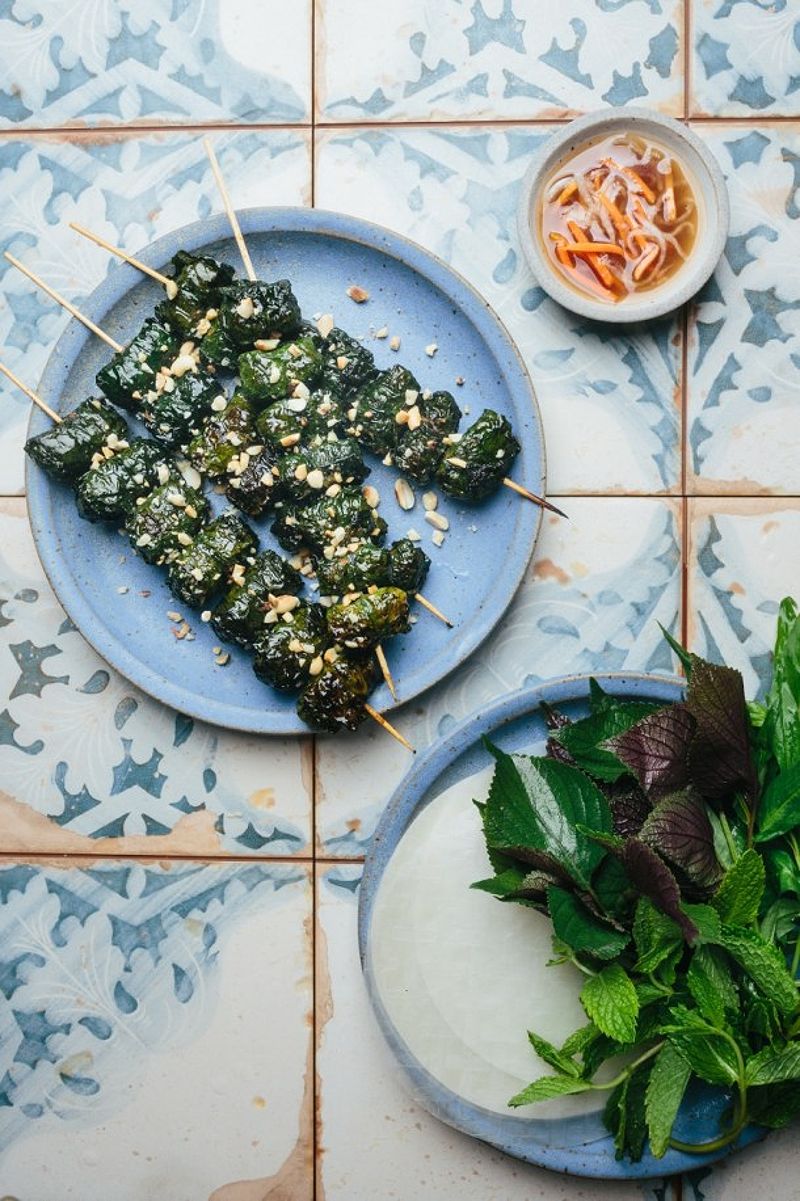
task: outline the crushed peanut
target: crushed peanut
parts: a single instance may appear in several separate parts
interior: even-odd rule
[[[346,289],[346,295],[356,303],[360,304],[366,302],[369,298],[369,292],[360,286],[352,285]]]

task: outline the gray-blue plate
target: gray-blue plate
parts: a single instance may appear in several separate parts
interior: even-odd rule
[[[352,335],[365,335],[380,367],[403,361],[427,388],[451,390],[471,410],[462,427],[486,406],[508,415],[523,447],[512,472],[515,480],[540,495],[544,490],[544,451],[540,418],[530,379],[511,338],[480,296],[443,262],[402,237],[364,221],[322,210],[276,209],[244,210],[239,219],[259,278],[291,278],[306,318],[328,312]],[[294,734],[307,730],[295,713],[295,698],[267,688],[254,677],[247,654],[235,650],[227,667],[217,667],[211,649],[218,641],[212,630],[187,612],[197,639],[176,643],[166,611],[176,609],[161,572],[138,558],[115,529],[81,521],[68,489],[49,480],[37,466],[27,464],[28,505],[34,538],[45,571],[67,614],[98,652],[134,684],[177,710],[208,722],[255,733]],[[505,488],[474,510],[444,499],[440,507],[452,524],[443,548],[432,548],[420,500],[411,512],[401,511],[394,501],[395,472],[373,458],[371,481],[379,489],[391,539],[417,528],[434,562],[423,592],[455,622],[452,632],[421,609],[412,633],[386,647],[401,703],[406,703],[456,669],[490,632],[511,601],[533,552],[541,518],[540,510]],[[52,352],[39,387],[45,400],[62,413],[96,392],[94,375],[110,355],[106,345],[73,319]],[[126,264],[116,268],[82,305],[85,312],[122,343],[130,338],[163,295],[161,287]],[[224,215],[169,233],[140,254],[149,265],[163,269],[178,249],[206,251],[239,266],[239,258]],[[399,354],[369,333],[385,325],[402,339]],[[371,295],[367,304],[356,305],[344,294],[351,283],[365,287]],[[383,712],[394,706],[384,684],[372,699]],[[273,545],[268,517],[255,524],[264,545]],[[34,409],[29,432],[45,429],[46,418]],[[439,346],[433,358],[424,351],[431,342]],[[214,496],[215,511],[225,506]]]
[[[647,1151],[639,1163],[616,1159],[613,1141],[603,1124],[600,1112],[557,1118],[536,1117],[536,1108],[504,1112],[482,1107],[444,1085],[409,1047],[389,1013],[393,999],[382,996],[373,967],[370,948],[371,924],[384,873],[401,840],[419,813],[454,785],[485,769],[493,761],[482,741],[485,737],[508,752],[543,753],[547,732],[540,706],[544,700],[572,719],[588,714],[589,676],[573,676],[514,692],[466,719],[417,759],[386,807],[367,854],[359,901],[359,943],[366,984],[381,1030],[420,1103],[441,1120],[526,1162],[579,1176],[620,1179],[649,1178],[688,1171],[714,1161],[764,1135],[762,1128],[748,1126],[734,1145],[710,1155],[694,1155],[671,1150],[660,1160]],[[677,1138],[700,1144],[716,1138],[727,1099],[718,1090],[704,1089],[688,1094],[675,1125]],[[683,682],[665,677],[621,673],[595,677],[606,691],[622,697],[668,702],[681,698]],[[396,964],[392,987],[404,992],[404,1002],[422,1024],[428,999],[423,991],[410,997],[401,964]],[[498,995],[497,1032],[503,1032],[503,1009]],[[447,872],[447,859],[439,856],[435,871]],[[475,818],[475,840],[482,842],[480,822]],[[524,1031],[508,1031],[508,1038],[524,1037]],[[540,1074],[532,1059],[531,1077]],[[498,903],[487,895],[486,904]]]

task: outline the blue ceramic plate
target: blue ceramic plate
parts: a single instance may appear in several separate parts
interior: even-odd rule
[[[541,495],[544,490],[544,452],[540,419],[530,379],[509,335],[480,296],[444,263],[404,238],[361,220],[322,211],[274,208],[243,211],[239,217],[258,276],[291,279],[306,318],[328,312],[351,334],[365,336],[381,368],[401,360],[427,388],[451,390],[473,418],[486,406],[509,416],[523,447],[513,470],[514,480]],[[27,488],[31,525],[41,561],[60,602],[83,635],[110,664],[143,690],[185,714],[223,726],[256,733],[295,734],[307,730],[295,714],[295,698],[276,692],[257,681],[246,654],[235,650],[226,668],[214,664],[214,631],[194,618],[195,641],[176,642],[165,613],[176,608],[159,569],[144,564],[113,528],[87,524],[78,517],[70,492],[28,463]],[[540,509],[505,489],[473,511],[445,499],[440,508],[450,519],[451,530],[442,549],[433,548],[420,503],[404,513],[393,499],[396,474],[373,458],[371,480],[380,492],[391,539],[417,528],[434,563],[423,591],[456,625],[452,631],[422,611],[410,636],[393,640],[386,650],[403,704],[453,671],[477,647],[501,617],[517,589],[533,551],[541,518]],[[67,411],[96,390],[93,378],[110,355],[105,345],[73,319],[57,343],[42,378],[40,393],[56,410]],[[163,295],[161,287],[126,264],[115,268],[83,305],[84,311],[122,343],[130,338]],[[140,255],[148,264],[162,269],[178,249],[203,250],[239,266],[240,261],[224,215],[185,227],[157,241]],[[385,325],[402,339],[399,354],[370,334]],[[367,304],[357,305],[344,294],[351,283],[365,287],[371,295]],[[381,711],[394,707],[384,684],[372,700]],[[274,545],[267,518],[255,524],[264,545]],[[47,419],[34,409],[29,432],[40,433]],[[424,352],[431,342],[439,346],[434,358]],[[220,498],[212,497],[216,511],[223,507]]]
[[[648,1154],[638,1163],[616,1160],[612,1140],[602,1122],[600,1109],[567,1107],[556,1117],[543,1116],[547,1109],[508,1110],[506,1099],[536,1076],[552,1070],[536,1062],[525,1038],[525,1023],[552,1038],[545,1021],[561,1027],[560,1038],[582,1023],[577,998],[580,982],[570,978],[571,969],[547,967],[550,930],[546,918],[517,906],[501,906],[485,893],[470,891],[469,883],[490,873],[479,823],[470,799],[485,799],[492,759],[481,741],[485,736],[508,752],[542,753],[547,732],[539,705],[545,700],[572,719],[588,713],[589,676],[576,676],[515,692],[464,721],[417,760],[389,802],[370,845],[360,893],[359,942],[366,983],[379,1024],[418,1101],[439,1119],[526,1162],[581,1176],[619,1179],[664,1176],[689,1170],[723,1157],[731,1148],[706,1157],[671,1151],[660,1161]],[[724,1099],[708,1090],[689,1095],[678,1118],[677,1136],[691,1142],[708,1141],[717,1135]],[[615,695],[668,702],[681,696],[681,681],[663,677],[621,674],[597,677],[603,688]],[[507,980],[521,963],[531,989]],[[740,1147],[764,1134],[751,1126],[735,1144]]]

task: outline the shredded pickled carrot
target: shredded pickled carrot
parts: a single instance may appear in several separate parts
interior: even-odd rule
[[[600,201],[604,206],[608,212],[615,227],[620,235],[624,237],[630,230],[630,223],[617,206],[603,191],[599,191],[598,196]]]
[[[565,248],[569,253],[577,255],[592,254],[611,254],[625,258],[625,252],[617,243],[605,242],[581,241],[583,242],[565,243]]]
[[[608,288],[613,288],[618,285],[620,281],[613,274],[606,265],[591,255],[587,260],[591,268],[602,284]],[[565,223],[576,243],[583,241],[592,241],[575,220],[569,220]]]

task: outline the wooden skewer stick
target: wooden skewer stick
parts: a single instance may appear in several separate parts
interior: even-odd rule
[[[453,623],[431,602],[420,593],[414,594],[416,600],[431,613],[450,628],[453,628]]]
[[[0,372],[4,375],[14,384],[40,409],[57,424],[63,423],[63,418],[56,412],[52,408],[24,383],[4,364],[0,361]]]
[[[415,749],[401,733],[376,710],[369,704],[365,702],[364,707],[366,713],[389,733],[407,749],[413,753],[416,753]]]
[[[148,275],[168,289],[174,286],[174,281],[132,255],[113,245],[99,235],[94,233],[76,222],[70,222],[69,225],[74,231]]]
[[[568,519],[566,514],[548,501],[541,497],[526,489],[506,476],[501,482],[507,487],[514,491],[523,497],[545,509],[549,510],[562,517]]]
[[[5,258],[55,301],[80,321],[93,333],[106,342],[117,353],[123,349],[122,345],[104,331],[63,296],[48,285],[38,276],[8,251],[4,252]]]
[[[235,212],[232,206],[225,182],[222,175],[215,152],[209,138],[205,137],[202,142],[211,166],[237,245],[249,279],[255,282],[257,277]]]
[[[382,646],[378,645],[375,649],[375,654],[384,679],[394,700],[398,700],[395,686],[391,671]]]

